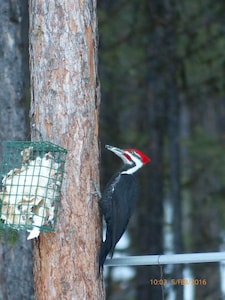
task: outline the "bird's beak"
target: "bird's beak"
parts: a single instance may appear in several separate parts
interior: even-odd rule
[[[122,157],[124,153],[124,150],[121,149],[113,146],[107,145],[105,145],[105,148],[111,151],[117,155],[117,156]]]

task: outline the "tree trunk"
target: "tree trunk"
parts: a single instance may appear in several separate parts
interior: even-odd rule
[[[100,98],[99,93],[99,85],[97,77],[97,42],[96,1],[87,0],[83,1],[62,0],[56,1],[30,0],[30,50],[32,101],[31,106],[31,121],[41,133],[44,139],[49,140],[68,149],[67,162],[65,168],[65,175],[62,192],[62,203],[58,216],[56,233],[42,233],[34,246],[34,270],[35,292],[37,300],[66,299],[103,299],[104,295],[101,277],[98,279],[98,253],[100,242],[100,222],[97,197],[93,194],[94,190],[93,180],[98,182],[99,173],[98,124],[98,114]]]
[[[165,179],[163,174],[165,146],[164,142],[167,135],[169,140],[168,155],[170,159],[169,166],[169,188],[171,203],[173,210],[173,234],[174,240],[173,247],[173,251],[177,253],[181,253],[183,249],[182,240],[181,221],[182,223],[181,211],[179,162],[179,109],[178,90],[176,84],[176,35],[174,27],[175,17],[173,1],[156,0],[149,3],[149,14],[153,20],[151,28],[153,28],[149,33],[149,72],[148,76],[149,88],[148,102],[146,104],[146,111],[150,110],[147,118],[142,117],[142,121],[148,118],[149,122],[144,128],[149,128],[151,147],[151,156],[152,160],[151,165],[152,173],[146,177],[149,181],[149,189],[144,197],[145,200],[143,212],[140,218],[139,225],[140,231],[138,235],[139,243],[143,247],[148,249],[148,254],[159,254],[163,253],[163,213],[164,189],[164,183]],[[160,286],[148,284],[154,279],[159,280],[164,274],[158,265],[157,267],[152,266],[150,271],[144,267],[139,268],[138,275],[139,280],[138,299],[146,299],[150,296],[152,300],[162,298],[162,289]],[[176,266],[172,275],[176,278],[182,278],[182,266]],[[176,299],[183,299],[183,289],[180,285],[175,292]]]
[[[177,64],[178,59],[176,51],[177,45],[175,22],[175,4],[171,0],[167,8],[167,13],[168,23],[165,29],[165,48],[167,52],[166,69],[167,67],[167,79],[165,84],[167,89],[168,117],[168,133],[169,155],[169,196],[173,210],[172,225],[173,233],[173,251],[176,253],[183,253],[184,249],[183,245],[182,214],[181,182],[180,173],[180,167],[181,163],[180,156],[180,103],[178,95],[177,78]],[[183,279],[183,264],[173,266],[172,278]],[[174,290],[176,300],[183,300],[183,285],[178,285]]]
[[[220,137],[222,125],[218,126],[218,122],[220,115],[224,116],[224,111],[221,99],[211,99],[207,101],[205,99],[198,101],[192,108],[191,114],[192,118],[192,129],[194,133],[198,132],[197,128],[201,126],[201,130],[195,139],[194,148],[201,152],[201,156],[192,156],[192,172],[191,203],[192,207],[191,218],[192,223],[191,250],[194,252],[213,252],[220,251],[221,239],[221,208],[219,200],[217,196],[222,181],[217,168],[213,165],[213,161],[220,160],[215,154],[211,155],[213,149],[217,147],[221,147],[221,154],[223,150],[223,145],[219,145],[219,140],[223,138],[223,132]],[[193,277],[197,279],[204,279],[208,282],[206,286],[195,285],[195,299],[201,300],[220,299],[222,298],[220,287],[221,285],[220,263],[212,263],[210,264],[192,265]],[[211,145],[203,143],[204,136],[212,139]],[[208,147],[211,147],[210,152]]]
[[[27,97],[29,89],[29,80],[28,69],[29,65],[28,58],[28,1],[19,2],[14,0],[0,2],[0,26],[1,30],[0,41],[0,131],[0,158],[2,155],[2,142],[6,140],[25,140],[28,135],[28,109],[29,98]],[[9,300],[21,300],[19,299],[29,300],[33,299],[33,276],[32,243],[26,240],[26,233],[20,232],[13,236],[11,231],[2,233],[1,230],[0,253],[0,299]],[[14,244],[9,242],[13,239]]]

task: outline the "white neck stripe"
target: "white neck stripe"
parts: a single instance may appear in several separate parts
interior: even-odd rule
[[[124,171],[120,174],[132,174],[136,172],[137,170],[143,166],[143,164],[141,160],[139,158],[132,156],[132,160],[134,164],[134,166],[125,171]]]

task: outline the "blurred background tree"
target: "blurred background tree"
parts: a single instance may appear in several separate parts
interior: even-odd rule
[[[30,100],[29,77],[28,40],[28,1],[9,0],[11,1],[0,1],[0,26],[1,30],[0,39],[0,131],[0,157],[2,156],[3,146],[3,142],[7,140],[29,140],[30,136],[29,131],[29,110]],[[0,299],[25,300],[32,300],[34,295],[33,282],[32,243],[27,241],[25,232],[7,231],[1,229],[0,234]]]
[[[134,146],[144,151],[152,158],[152,162],[138,175],[140,184],[140,194],[136,211],[129,225],[128,247],[119,251],[134,255],[171,253],[220,251],[224,244],[224,203],[225,173],[222,166],[225,158],[224,149],[225,117],[225,81],[224,77],[225,57],[224,51],[225,39],[224,2],[209,0],[204,1],[148,0],[99,1],[100,61],[100,76],[102,96],[101,123],[101,142],[121,147]],[[159,279],[161,275],[160,267],[139,267],[130,272],[129,280],[119,275],[117,268],[107,268],[106,280],[108,299],[165,299],[183,299],[184,292],[181,286],[171,287],[165,285],[164,290],[159,286],[150,285],[150,279]],[[183,270],[181,266],[163,268],[163,278],[187,278],[187,273],[194,278],[207,280],[207,286],[195,286],[193,299],[220,299],[224,290],[219,264],[191,265]],[[102,154],[102,186],[118,167],[118,161],[103,149]],[[189,292],[185,289],[185,296]]]

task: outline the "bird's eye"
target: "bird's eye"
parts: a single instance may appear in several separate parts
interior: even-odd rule
[[[140,158],[140,155],[135,151],[130,152],[135,156],[139,158]]]

